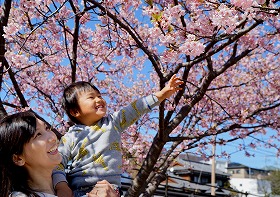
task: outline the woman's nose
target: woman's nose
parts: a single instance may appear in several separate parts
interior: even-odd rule
[[[49,131],[49,136],[50,134],[49,139],[52,143],[53,142],[58,141],[58,139],[56,135],[52,130],[50,133]]]

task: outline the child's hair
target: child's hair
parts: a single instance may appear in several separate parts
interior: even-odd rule
[[[78,102],[78,98],[79,94],[86,92],[88,92],[94,90],[100,93],[100,91],[94,85],[89,82],[82,81],[78,81],[71,84],[67,87],[64,90],[63,96],[62,99],[62,106],[68,116],[71,121],[77,124],[81,124],[80,123],[75,117],[71,115],[71,112],[79,111],[80,109]]]
[[[23,153],[24,145],[29,142],[31,138],[35,135],[36,131],[36,117],[34,113],[28,111],[26,112],[21,112],[13,114],[9,116],[4,117],[0,122],[0,168],[1,172],[0,181],[1,186],[0,189],[0,193],[2,197],[8,197],[12,191],[20,191],[24,193],[29,196],[38,196],[35,192],[30,189],[27,182],[29,177],[27,172],[25,168],[21,166],[16,165],[13,161],[13,155],[15,154],[19,155]]]

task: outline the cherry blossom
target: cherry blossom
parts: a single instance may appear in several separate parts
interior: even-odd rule
[[[148,189],[148,176],[151,185],[159,182],[166,166],[170,165],[181,152],[194,152],[207,160],[212,156],[211,147],[215,142],[223,150],[216,156],[230,160],[231,154],[225,151],[227,146],[235,141],[241,145],[235,148],[248,157],[253,157],[252,149],[261,146],[274,149],[279,157],[279,124],[280,76],[279,61],[280,41],[279,1],[248,0],[214,1],[191,0],[187,1],[155,0],[156,1],[126,0],[103,1],[87,0],[83,1],[45,0],[28,1],[24,0],[8,1],[11,7],[1,3],[1,27],[3,32],[1,42],[1,103],[0,115],[31,108],[64,135],[70,123],[60,104],[63,89],[71,82],[81,80],[91,81],[99,88],[108,104],[108,112],[116,111],[138,98],[154,93],[163,87],[174,73],[185,82],[181,90],[144,116],[122,134],[123,144],[123,169],[129,172],[138,164],[139,173],[135,178],[134,183],[128,192],[130,196],[139,196],[141,191],[136,185],[146,186],[148,194],[159,185]],[[264,134],[270,139],[261,141]],[[214,142],[212,136],[218,137]]]

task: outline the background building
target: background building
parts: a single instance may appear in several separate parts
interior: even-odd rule
[[[154,195],[154,197],[166,196],[171,197],[182,197],[186,196],[190,197],[211,196],[211,190],[212,162],[211,160],[207,161],[203,160],[202,158],[192,154],[181,154],[169,168],[166,174],[167,179],[161,183]],[[217,160],[215,162],[216,169],[215,170],[215,196],[220,197],[224,197],[229,196],[234,197],[264,197],[268,196],[272,197],[271,192],[271,183],[266,178],[271,174],[267,170],[252,168],[239,163]],[[123,177],[122,188],[125,192],[128,188],[130,184],[129,180],[130,178],[128,174]]]
[[[247,197],[260,196],[268,196],[271,192],[271,184],[267,179],[270,173],[269,171],[261,169],[252,168],[239,163],[229,163],[228,168],[227,166],[228,171],[231,175],[230,179],[230,183],[233,188],[239,191],[241,191],[245,193],[248,193]]]

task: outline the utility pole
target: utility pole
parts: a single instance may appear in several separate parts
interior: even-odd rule
[[[216,176],[215,178],[216,172],[216,162],[215,157],[216,153],[215,155],[216,149],[216,135],[213,135],[213,139],[212,154],[212,163],[211,168],[212,166],[211,177],[211,196],[215,196],[216,184]]]

